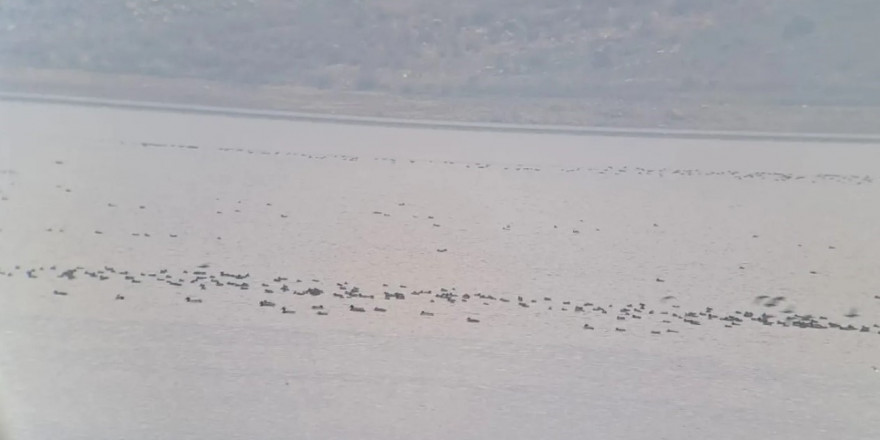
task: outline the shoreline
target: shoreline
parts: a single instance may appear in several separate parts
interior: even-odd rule
[[[49,95],[26,93],[13,93],[0,91],[0,101],[113,108],[140,111],[156,111],[221,116],[298,121],[320,123],[421,129],[563,135],[671,139],[753,141],[880,144],[880,135],[868,135],[862,134],[848,135],[828,133],[789,133],[668,129],[592,127],[561,125],[483,123],[424,119],[407,119],[290,111],[221,106],[193,105],[154,101],[106,99],[67,95]]]
[[[284,84],[251,84],[229,83],[197,78],[178,78],[51,69],[17,68],[0,68],[0,93],[73,99],[156,103],[177,106],[225,108],[300,114],[300,119],[376,119],[402,121],[426,121],[434,125],[481,126],[483,130],[526,126],[532,132],[591,130],[595,134],[620,136],[622,131],[634,136],[661,133],[668,137],[689,137],[696,133],[722,133],[725,138],[757,139],[741,133],[759,134],[761,139],[784,139],[791,134],[800,135],[796,140],[816,137],[816,133],[840,138],[851,137],[880,138],[877,122],[880,118],[880,106],[855,106],[842,103],[819,105],[791,102],[776,102],[770,97],[763,98],[726,91],[699,94],[685,93],[628,100],[600,95],[584,98],[528,98],[513,96],[432,96],[315,88]]]

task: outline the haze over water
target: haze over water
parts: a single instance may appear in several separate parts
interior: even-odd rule
[[[871,145],[635,139],[367,127],[3,102],[0,106],[0,399],[5,435],[14,439],[123,437],[328,438],[707,438],[877,438],[880,404],[880,293],[875,267],[880,255],[880,149]]]

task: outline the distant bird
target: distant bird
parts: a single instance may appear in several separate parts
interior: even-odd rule
[[[115,297],[115,300],[123,300],[126,298],[123,295],[119,294],[118,293]]]
[[[378,307],[374,307],[374,311],[377,312],[385,312],[388,311],[384,308]]]
[[[844,315],[845,317],[850,318],[854,318],[859,316],[859,314],[856,308],[851,308],[849,312]]]
[[[467,317],[466,320],[467,322],[472,323],[478,323],[481,322],[477,319],[469,317]]]
[[[293,314],[296,312],[293,310],[287,309],[284,305],[281,309],[282,313],[285,314]]]
[[[365,309],[361,307],[353,306],[355,305],[350,305],[349,310],[353,312],[365,312]]]
[[[785,300],[785,296],[777,296],[768,301],[764,304],[767,307],[774,307],[778,305],[781,302]]]
[[[665,282],[665,280],[661,278],[657,277],[655,280],[657,282],[661,282],[659,283]]]
[[[668,295],[661,298],[661,302],[664,302],[675,299],[675,296],[671,295]]]
[[[192,298],[188,296],[185,298],[187,303],[202,303],[202,301],[203,300],[199,299]]]
[[[769,296],[767,295],[760,295],[755,297],[753,303],[757,304],[769,298]]]
[[[434,313],[423,311],[421,311],[420,314],[420,316],[434,316]]]

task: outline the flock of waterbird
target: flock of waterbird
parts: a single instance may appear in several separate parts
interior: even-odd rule
[[[484,316],[497,316],[491,308],[505,307],[507,315],[540,310],[545,317],[554,313],[580,317],[583,330],[627,331],[629,323],[637,320],[654,335],[679,332],[712,325],[733,329],[743,326],[756,325],[779,328],[847,331],[862,334],[880,334],[880,324],[864,322],[855,308],[841,317],[797,313],[790,307],[784,308],[786,297],[761,295],[754,298],[753,308],[723,311],[707,306],[692,310],[682,309],[673,295],[666,295],[650,305],[644,302],[609,304],[592,301],[578,301],[548,296],[530,297],[519,295],[515,297],[481,292],[463,292],[454,287],[442,287],[438,289],[411,289],[404,285],[391,286],[384,284],[381,292],[371,293],[346,281],[327,284],[318,279],[302,279],[279,275],[269,279],[258,279],[250,274],[213,270],[208,263],[193,268],[177,271],[167,268],[146,272],[139,272],[106,266],[96,269],[83,267],[61,268],[54,266],[25,268],[18,266],[0,271],[2,277],[22,276],[31,279],[49,278],[58,286],[64,281],[87,280],[111,285],[111,289],[90,289],[81,282],[76,283],[77,294],[67,288],[53,290],[46,293],[65,298],[86,295],[91,291],[124,290],[123,283],[171,289],[180,296],[181,304],[201,304],[206,301],[223,301],[223,295],[232,291],[253,294],[253,306],[278,311],[284,315],[312,313],[322,317],[332,313],[365,313],[384,314],[393,313],[397,302],[417,303],[416,307],[401,308],[400,314],[417,309],[420,317],[431,318],[438,314],[453,315],[457,313],[465,322],[475,324],[485,321]],[[127,301],[140,294],[129,286],[127,295],[115,292],[108,300]],[[667,282],[658,277],[655,282]],[[880,294],[873,297],[880,302]]]
[[[854,309],[842,316],[797,313],[784,296],[761,295],[754,298],[751,308],[721,311],[710,305],[686,311],[671,294],[657,299],[653,304],[623,301],[616,304],[547,296],[507,295],[489,292],[465,292],[451,286],[427,289],[411,289],[404,285],[388,283],[373,293],[346,281],[323,283],[317,279],[279,275],[264,280],[246,273],[213,269],[211,265],[204,264],[186,269],[166,268],[150,271],[133,270],[107,266],[101,268],[44,266],[0,268],[0,277],[50,278],[58,287],[46,293],[70,301],[90,291],[80,280],[109,283],[119,288],[119,282],[135,285],[148,284],[174,290],[181,298],[181,305],[195,305],[222,299],[223,294],[232,291],[253,293],[253,306],[276,311],[282,315],[348,313],[392,315],[397,302],[418,303],[416,307],[401,308],[400,314],[418,310],[418,317],[430,319],[437,314],[458,314],[462,321],[473,324],[491,325],[489,307],[506,307],[507,314],[526,313],[541,309],[548,317],[551,313],[566,314],[580,318],[582,329],[622,333],[630,330],[629,324],[636,321],[646,325],[637,326],[655,335],[681,332],[714,325],[732,329],[749,326],[812,330],[831,330],[880,335],[880,324],[868,322]],[[671,177],[723,177],[742,180],[802,181],[812,183],[831,182],[841,184],[865,185],[874,183],[872,176],[826,174],[800,175],[771,172],[710,171],[689,169],[654,169],[609,166],[600,168],[561,168],[554,171],[565,173],[591,173],[599,175],[618,175],[630,173],[658,178]],[[216,148],[225,153],[290,156],[313,160],[360,161],[360,156],[328,155],[233,148]],[[540,167],[424,160],[432,164],[479,169],[494,167],[511,172],[542,172]],[[199,146],[139,142],[134,145],[146,148],[173,148],[192,151],[204,148]],[[114,293],[108,300],[129,301],[139,294],[128,285],[125,293]],[[124,204],[107,200],[106,209],[125,207],[141,210],[149,209],[142,203]],[[371,158],[392,164],[418,162],[412,159]],[[151,238],[151,232],[129,231],[129,236]],[[572,235],[581,233],[578,225],[565,225]],[[436,228],[442,227],[432,214],[425,218]],[[391,213],[375,209],[371,214],[389,217]],[[61,284],[79,279],[74,290]],[[179,238],[179,233],[166,230],[167,238]],[[70,193],[72,188],[56,184],[57,189]],[[47,232],[65,232],[63,228],[48,227]],[[275,215],[288,219],[288,213],[279,210]],[[105,234],[104,230],[96,229],[84,233]],[[3,201],[9,201],[8,193],[0,192]],[[510,231],[511,225],[499,225],[501,230]],[[436,248],[438,253],[446,253],[450,248]],[[55,165],[65,165],[63,160],[55,160]],[[667,279],[656,277],[656,282],[663,283]],[[397,206],[406,206],[406,202],[397,202]],[[239,212],[238,205],[229,210]],[[874,299],[880,301],[880,295],[874,295]]]
[[[451,166],[458,166],[470,169],[480,169],[499,168],[504,171],[527,172],[555,171],[565,173],[589,173],[599,175],[615,175],[632,174],[662,178],[667,177],[724,177],[740,180],[767,180],[781,182],[791,181],[796,182],[803,181],[813,183],[831,182],[856,185],[873,184],[874,178],[868,175],[823,173],[819,174],[800,174],[764,171],[714,170],[663,168],[655,169],[640,167],[621,166],[558,168],[540,167],[518,164],[510,164],[500,165],[483,162],[419,159],[402,159],[391,157],[382,157],[362,158],[356,155],[336,154],[324,154],[262,149],[253,149],[229,147],[207,147],[149,142],[137,142],[129,144],[146,148],[169,148],[189,150],[196,150],[204,148],[214,148],[220,152],[267,156],[289,156],[313,160],[335,160],[353,162],[364,160],[382,161],[394,165],[424,163]]]

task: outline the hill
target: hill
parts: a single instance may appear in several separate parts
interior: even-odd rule
[[[820,113],[833,124],[851,124],[870,112],[872,120],[880,99],[880,59],[873,55],[880,23],[880,3],[868,0],[600,0],[588,2],[569,0],[528,1],[524,0],[189,0],[9,0],[0,7],[0,50],[6,86],[20,86],[34,80],[20,70],[52,72],[49,83],[64,83],[65,72],[86,72],[102,76],[150,78],[167,91],[196,80],[244,97],[302,95],[304,90],[339,109],[378,114],[407,112],[407,105],[382,109],[373,104],[359,106],[354,103],[399,101],[436,108],[439,117],[457,114],[464,119],[491,119],[508,122],[595,123],[606,125],[680,125],[704,128],[707,113],[718,120],[711,123],[722,128],[748,128],[750,115],[779,115],[778,128],[816,127],[812,120]],[[299,108],[292,98],[257,105]],[[871,128],[857,125],[835,129],[861,131]],[[469,114],[482,106],[493,109]]]

